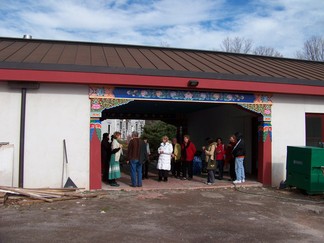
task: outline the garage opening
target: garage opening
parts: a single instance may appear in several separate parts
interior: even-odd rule
[[[224,144],[227,144],[231,135],[238,131],[243,132],[246,145],[247,154],[245,160],[245,168],[248,179],[257,180],[257,176],[258,140],[257,136],[258,132],[258,114],[249,111],[235,104],[219,104],[192,102],[151,101],[136,100],[127,104],[102,111],[102,115],[100,119],[102,124],[101,129],[102,134],[106,132],[111,134],[116,131],[121,131],[123,140],[130,139],[125,134],[125,129],[138,131],[138,126],[143,126],[143,121],[149,122],[152,121],[162,121],[168,124],[174,125],[177,129],[176,136],[179,142],[182,142],[183,134],[189,134],[198,151],[197,156],[199,156],[202,146],[206,146],[206,138],[222,138]],[[153,179],[157,178],[157,172],[154,168],[156,164],[156,155],[157,147],[150,146],[152,153],[151,157],[150,174],[153,175]],[[226,164],[225,169],[225,179],[229,178],[228,172],[230,167]],[[197,176],[206,177],[204,173],[198,173]]]

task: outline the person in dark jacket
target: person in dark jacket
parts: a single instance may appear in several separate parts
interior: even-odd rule
[[[236,143],[232,151],[232,153],[235,159],[235,166],[236,180],[232,182],[235,184],[245,182],[244,160],[246,152],[245,148],[245,144],[243,139],[243,135],[239,132],[237,132],[234,134],[234,138]]]
[[[142,164],[142,179],[148,179],[148,175],[149,165],[150,164],[149,159],[150,153],[150,149],[147,137],[144,136],[142,139],[144,141],[143,146],[144,147],[141,150],[140,160]],[[146,149],[144,149],[145,146]]]
[[[136,187],[142,187],[142,163],[145,156],[145,150],[147,155],[147,150],[144,141],[139,138],[137,132],[133,132],[132,134],[132,138],[129,143],[128,146],[127,159],[127,163],[130,163],[131,173],[131,185],[129,186]],[[141,150],[142,152],[142,157],[141,154]]]
[[[102,177],[102,181],[107,181],[108,179],[108,174],[109,166],[111,151],[111,145],[109,141],[109,134],[104,132],[103,137],[101,144],[101,161]]]

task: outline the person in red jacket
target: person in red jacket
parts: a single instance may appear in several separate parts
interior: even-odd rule
[[[196,148],[194,144],[190,141],[190,139],[189,135],[184,135],[184,140],[181,146],[181,158],[183,162],[182,163],[182,178],[180,179],[186,180],[187,178],[187,171],[188,173],[188,178],[190,181],[193,177],[193,160],[196,152]]]
[[[232,153],[233,148],[234,148],[236,143],[235,140],[234,136],[231,136],[225,150],[225,164],[228,163],[230,167],[230,177],[229,181],[234,181],[236,180],[235,167],[235,161],[234,157]]]
[[[224,165],[225,151],[225,147],[223,143],[221,138],[217,138],[217,143],[215,151],[216,157],[215,155],[219,171],[219,175],[218,179],[221,180],[223,179]]]

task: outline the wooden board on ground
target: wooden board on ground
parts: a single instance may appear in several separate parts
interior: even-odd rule
[[[75,188],[38,188],[34,189],[30,188],[24,188],[10,187],[0,186],[0,205],[4,205],[9,195],[12,198],[17,198],[23,196],[24,200],[29,199],[37,201],[42,200],[40,201],[49,202],[67,200],[75,199],[80,198],[87,198],[96,197],[98,194],[86,193],[82,193]]]

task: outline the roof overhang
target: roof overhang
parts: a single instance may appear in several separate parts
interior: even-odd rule
[[[230,79],[221,75],[218,77],[211,77],[198,75],[188,72],[182,76],[178,75],[170,76],[155,73],[150,75],[143,70],[141,73],[137,72],[131,73],[128,68],[126,73],[120,73],[122,70],[110,70],[109,73],[93,69],[91,73],[83,67],[83,71],[77,70],[75,64],[73,71],[53,70],[48,65],[46,70],[36,70],[31,67],[28,69],[19,69],[18,67],[11,65],[11,68],[4,68],[2,63],[0,70],[0,81],[24,81],[28,82],[33,81],[43,83],[77,84],[121,86],[128,87],[166,88],[181,89],[188,89],[188,80],[194,79],[199,82],[198,86],[190,89],[201,90],[210,90],[244,92],[273,93],[309,95],[315,95],[324,96],[324,82],[320,81],[300,80],[293,80],[285,79],[275,80],[275,78],[269,78],[263,77],[262,79],[251,77],[238,77]]]

